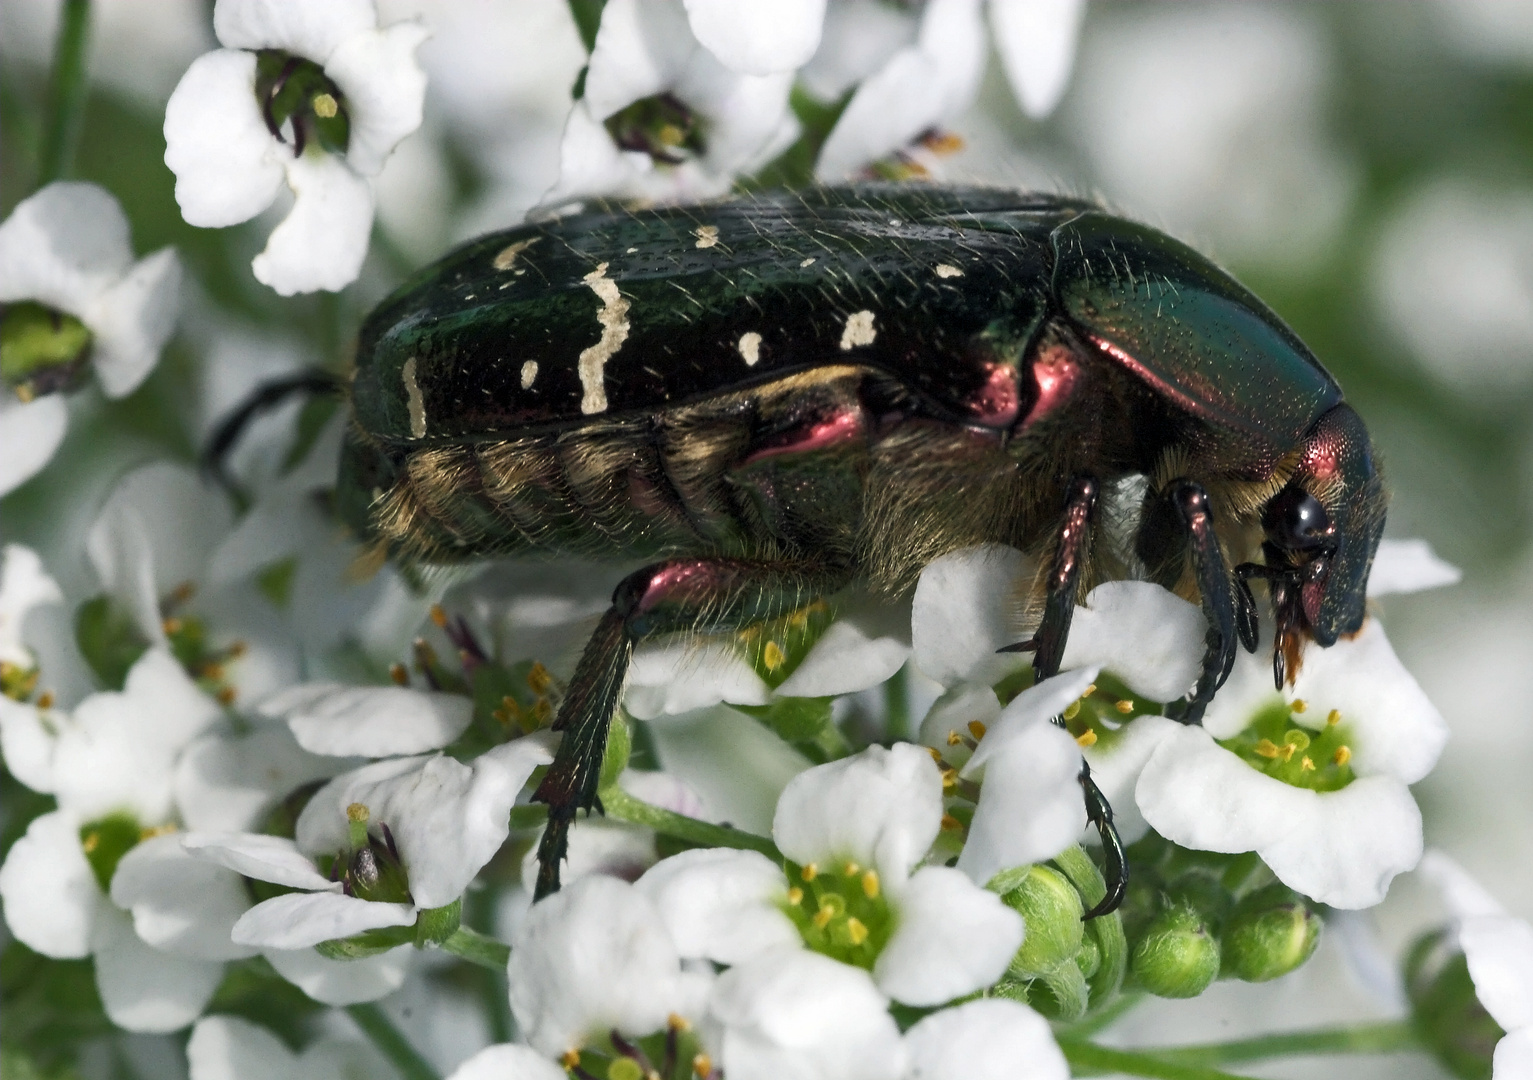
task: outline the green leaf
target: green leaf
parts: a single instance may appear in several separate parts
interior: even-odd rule
[[[104,594],[82,603],[76,612],[75,625],[76,641],[82,655],[102,685],[111,690],[121,690],[130,669],[151,644],[136,625],[127,609],[113,597]]]

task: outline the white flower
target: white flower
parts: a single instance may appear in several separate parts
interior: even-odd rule
[[[166,104],[166,164],[177,174],[176,198],[188,223],[217,228],[248,220],[272,204],[285,182],[294,194],[293,207],[251,266],[257,278],[283,295],[344,287],[356,278],[366,252],[374,208],[370,178],[376,176],[397,143],[420,126],[426,81],[412,54],[428,33],[419,24],[406,22],[379,30],[372,0],[339,0],[315,8],[298,0],[219,0],[214,10],[214,29],[223,48],[195,60]],[[292,117],[278,117],[258,97],[258,50],[282,50],[289,58],[278,80],[299,79],[310,99],[299,103]],[[319,137],[323,124],[332,118],[346,122],[344,154],[327,152]]]
[[[334,1080],[339,1077],[389,1076],[394,1071],[376,1050],[365,1042],[328,1036],[315,1041],[296,1055],[276,1035],[264,1028],[235,1016],[212,1016],[198,1021],[185,1048],[191,1080],[250,1080],[279,1077],[283,1080]]]
[[[989,985],[1001,976],[1023,938],[1022,919],[958,870],[937,866],[917,867],[938,835],[942,817],[942,779],[928,752],[910,743],[878,748],[804,771],[788,783],[778,804],[772,835],[782,853],[804,868],[802,888],[758,853],[730,851],[689,852],[661,861],[640,879],[639,888],[654,898],[683,956],[740,964],[762,951],[786,945],[807,946],[870,969],[878,990],[909,1005],[937,1005]]]
[[[1046,1020],[1026,1005],[1003,999],[982,999],[933,1013],[913,1025],[904,1037],[909,1059],[906,1080],[1006,1080],[1021,1075],[1033,1080],[1067,1080],[1071,1072]]]
[[[54,579],[47,573],[35,551],[20,544],[7,544],[0,552],[0,662],[27,669],[34,664],[33,654],[24,641],[23,630],[27,617],[35,607],[63,604],[63,595]]]
[[[1309,648],[1295,685],[1274,692],[1268,658],[1241,654],[1231,676],[1205,714],[1203,727],[1173,732],[1157,746],[1136,785],[1136,800],[1146,820],[1164,837],[1189,848],[1225,852],[1257,851],[1282,882],[1317,900],[1341,908],[1362,908],[1380,902],[1393,876],[1414,866],[1422,854],[1421,816],[1407,788],[1432,769],[1448,736],[1446,723],[1396,657],[1376,618],[1357,635],[1325,649]]]
[[[1459,583],[1463,571],[1438,557],[1427,541],[1420,539],[1395,540],[1383,538],[1379,545],[1368,579],[1367,594],[1370,598],[1392,594],[1414,592]]]
[[[421,690],[398,686],[349,686],[329,682],[303,684],[265,699],[258,708],[264,715],[284,718],[299,745],[309,752],[324,755],[381,757],[416,754],[445,747],[463,733],[472,719],[472,701],[463,695]]]
[[[512,1043],[500,1043],[484,1048],[461,1063],[449,1076],[447,1080],[565,1080],[567,1074],[564,1069],[526,1046]]]
[[[817,42],[822,4],[798,0],[790,4],[751,3],[743,6],[680,0],[612,0],[605,6],[585,82],[584,95],[569,114],[561,147],[559,180],[541,201],[550,208],[590,195],[618,195],[668,199],[709,197],[726,192],[737,176],[762,166],[794,140],[799,126],[787,106],[793,68]],[[670,143],[623,147],[605,125],[617,114],[637,102],[663,97],[679,104],[692,118],[666,128],[677,131],[694,121],[702,144],[694,150]],[[721,50],[718,56],[694,36],[694,26]],[[647,122],[642,122],[638,140],[647,138]],[[660,154],[677,158],[676,164],[657,160]]]
[[[973,102],[983,73],[986,45],[979,0],[927,0],[911,40],[886,55],[881,66],[869,73],[866,57],[881,51],[865,39],[860,6],[845,4],[847,18],[829,20],[822,52],[809,65],[809,85],[829,101],[860,82],[825,144],[816,165],[816,174],[824,180],[839,180],[890,153],[905,149],[924,133],[952,122]],[[990,0],[992,35],[1018,100],[1029,116],[1043,117],[1052,111],[1067,85],[1084,5],[1083,0]],[[891,46],[902,37],[889,26],[881,36]]]
[[[1508,914],[1502,906],[1445,853],[1429,850],[1421,860],[1420,870],[1437,885],[1455,922],[1457,942],[1462,947],[1478,1000],[1506,1034],[1496,1045],[1493,1062],[1494,1080],[1518,1080],[1533,1074],[1533,926]]]
[[[700,1018],[710,979],[704,974],[685,972],[662,917],[648,898],[633,886],[609,876],[593,874],[534,905],[513,938],[508,969],[511,1008],[523,1037],[537,1050],[554,1058],[616,1031],[632,1038],[664,1029],[671,1014]]]
[[[730,969],[720,977],[710,1001],[710,1016],[722,1026],[721,1053],[723,1070],[730,1080],[777,1080],[783,1076],[809,1080],[897,1080],[905,1071],[906,1051],[882,994],[865,971],[798,948],[773,949]]]
[[[78,320],[88,334],[88,354],[104,392],[114,399],[136,390],[152,369],[175,324],[181,270],[175,251],[166,247],[134,263],[127,220],[113,196],[91,183],[55,182],[21,202],[0,227],[0,305],[27,302]],[[38,373],[27,373],[0,390],[0,496],[15,488],[47,464],[62,439],[68,419],[65,404]]]

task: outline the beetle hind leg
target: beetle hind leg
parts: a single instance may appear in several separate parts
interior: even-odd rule
[[[552,728],[564,734],[552,764],[532,798],[548,805],[548,823],[538,850],[539,868],[535,899],[557,891],[571,823],[579,810],[599,809],[598,786],[609,727],[619,704],[634,646],[648,637],[676,633],[731,630],[789,613],[845,585],[850,575],[833,566],[714,558],[710,559],[675,559],[649,566],[625,578],[614,591],[613,602],[584,648]]]

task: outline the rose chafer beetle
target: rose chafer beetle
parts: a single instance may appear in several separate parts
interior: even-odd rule
[[[1058,672],[1075,602],[1114,564],[1200,599],[1208,624],[1203,674],[1177,709],[1193,723],[1232,669],[1237,639],[1254,652],[1259,623],[1249,579],[1266,580],[1275,616],[1274,678],[1292,678],[1307,639],[1326,647],[1363,624],[1366,581],[1388,501],[1364,426],[1335,381],[1280,319],[1213,263],[1170,237],[1077,200],[982,189],[872,185],[744,198],[700,207],[583,213],[480,238],[427,269],[378,306],[362,328],[351,395],[355,421],[341,469],[340,510],[358,532],[404,558],[433,563],[537,552],[649,562],[622,582],[578,662],[555,723],[564,739],[535,797],[549,806],[537,894],[556,890],[571,818],[594,805],[601,757],[635,642],[658,635],[735,630],[853,586],[895,597],[938,555],[983,542],[1007,544],[1038,555],[1037,629],[1027,642],[1038,679]],[[1109,807],[1083,769],[1088,816],[1103,835],[1110,889],[1094,914],[1114,908],[1127,878]],[[1142,490],[1128,538],[1103,527],[1108,499]]]

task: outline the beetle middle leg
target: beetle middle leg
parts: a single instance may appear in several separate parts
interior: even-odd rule
[[[552,728],[564,734],[551,766],[532,798],[548,805],[548,821],[538,852],[540,866],[535,893],[537,899],[559,890],[560,865],[566,854],[569,828],[578,810],[600,809],[597,790],[609,726],[618,704],[635,644],[650,637],[681,632],[728,631],[789,613],[845,585],[851,576],[839,567],[817,564],[718,558],[670,559],[635,572],[618,584],[612,603],[583,650]]]

